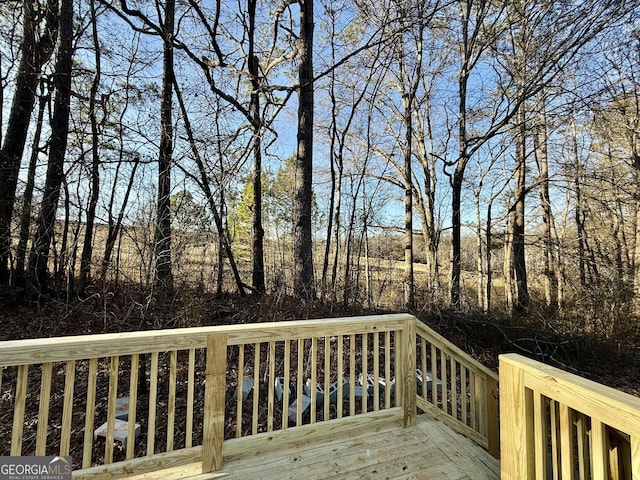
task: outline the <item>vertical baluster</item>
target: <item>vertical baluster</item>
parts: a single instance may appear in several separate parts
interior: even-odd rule
[[[23,433],[27,385],[28,371],[29,365],[19,365],[16,380],[16,388],[12,434],[11,445],[11,456],[21,456]]]
[[[304,381],[303,370],[304,342],[302,338],[298,340],[297,363],[297,381],[296,404],[297,405],[296,412],[296,425],[298,426],[302,425],[302,405],[303,385]]]
[[[445,352],[441,350],[440,353],[440,364],[441,372],[442,386],[441,388],[442,392],[441,396],[442,400],[442,409],[446,414],[448,411],[449,404],[448,400],[447,371],[446,356]]]
[[[167,423],[167,444],[166,451],[168,452],[173,451],[174,445],[175,419],[176,383],[177,385],[177,350],[170,351],[170,366],[169,385],[168,400]]]
[[[591,450],[590,454],[591,462],[591,479],[602,479],[609,478],[609,474],[608,463],[609,455],[607,443],[607,433],[605,425],[597,419],[592,417],[591,422],[591,429],[590,440]],[[635,469],[637,470],[638,461],[636,456],[634,464],[636,465]],[[632,436],[632,442],[635,437]],[[637,451],[635,448],[631,451]]]
[[[150,377],[149,405],[147,439],[147,455],[150,456],[155,454],[155,434],[156,412],[157,395],[158,373],[158,352],[153,352],[151,356]]]
[[[640,478],[640,436],[636,433],[632,434],[630,439],[631,459],[631,469],[630,473],[632,478],[636,479]]]
[[[284,380],[283,384],[282,417],[282,429],[285,430],[288,426],[288,414],[289,396],[289,392],[291,381],[290,381],[291,341],[289,340],[285,340],[284,349]]]
[[[274,399],[275,377],[275,342],[271,341],[269,344],[269,351],[268,366],[269,370],[268,379],[268,408],[267,431],[273,431],[274,419]]]
[[[368,384],[367,380],[368,374],[368,334],[364,333],[362,336],[362,413],[366,413],[368,409]]]
[[[188,366],[187,395],[186,415],[185,448],[192,448],[193,432],[194,396],[195,380],[195,348],[189,349]]]
[[[403,392],[405,387],[402,369],[403,347],[401,339],[402,339],[402,331],[394,331],[394,373],[396,381],[395,384],[395,407],[403,405]]]
[[[458,419],[458,404],[457,371],[458,363],[452,356],[450,359],[450,373],[451,395],[451,414],[454,419]]]
[[[351,416],[355,415],[355,353],[356,348],[355,341],[355,334],[350,334],[350,357],[349,380],[349,415]]]
[[[559,454],[559,450],[558,427],[559,423],[558,416],[558,406],[557,402],[552,400],[550,403],[550,413],[551,443],[552,465],[553,479],[560,479],[560,468],[558,460]]]
[[[437,364],[437,351],[435,346],[431,343],[431,352],[430,356],[431,366],[432,379],[431,388],[431,401],[434,406],[438,408],[438,403],[437,378],[443,378],[438,375]]]
[[[487,406],[489,391],[487,387],[487,379],[476,375],[475,379],[477,384],[476,387],[477,411],[476,415],[478,423],[478,432],[485,436],[488,434],[487,411]]]
[[[75,360],[70,360],[66,362],[65,377],[65,383],[62,422],[62,427],[60,445],[60,456],[68,456],[69,452],[71,437],[71,426],[73,415],[73,403],[75,376]]]
[[[317,409],[316,408],[317,396],[316,392],[317,374],[317,338],[313,337],[311,345],[311,355],[310,362],[311,377],[310,381],[311,385],[310,392],[311,399],[310,410],[310,423],[312,424],[316,422]]]
[[[468,370],[465,364],[460,364],[460,370],[461,402],[461,413],[462,417],[461,419],[464,425],[469,425],[468,418],[468,396],[467,375]],[[436,381],[435,377],[432,376],[432,383]]]
[[[112,356],[110,364],[109,379],[108,407],[107,410],[107,435],[105,445],[105,458],[104,463],[109,464],[113,462],[113,453],[114,441],[115,425],[116,403],[118,382],[119,358],[118,356]]]
[[[548,437],[547,425],[546,406],[544,398],[542,395],[534,391],[533,393],[534,439],[534,448],[536,480],[545,480],[547,471],[547,456],[548,446],[547,435]]]
[[[426,401],[427,397],[428,386],[427,381],[427,356],[426,341],[423,337],[419,337],[420,339],[421,365],[421,370],[423,375],[422,392],[422,396]],[[432,373],[432,384],[434,379]]]
[[[560,417],[560,430],[561,466],[562,480],[573,480],[575,475],[574,460],[574,440],[572,428],[573,424],[571,417],[571,412],[568,406],[564,403],[560,403],[559,409]]]
[[[260,367],[261,345],[260,343],[254,343],[254,360],[253,383],[254,381],[253,390],[253,400],[252,423],[252,434],[255,435],[258,430],[258,423],[259,397],[260,387],[259,389],[260,381]]]
[[[42,365],[40,396],[36,441],[36,445],[35,456],[42,456],[46,455],[46,450],[48,423],[50,397],[52,376],[53,364],[49,362]]]
[[[344,351],[344,339],[343,335],[339,335],[337,339],[337,380],[338,384],[337,395],[337,418],[342,418],[343,402],[343,398],[344,390],[343,392],[344,364],[344,357],[343,359]]]
[[[139,354],[133,354],[131,357],[130,384],[129,389],[129,400],[128,417],[127,419],[128,423],[126,459],[130,459],[134,457],[135,437],[135,429],[137,410],[138,377],[139,365]]]
[[[331,338],[325,335],[324,340],[324,400],[323,419],[324,421],[329,420],[330,416],[330,398],[329,391],[331,383]]]
[[[578,472],[580,480],[586,480],[589,478],[588,465],[589,458],[588,445],[588,430],[587,419],[584,414],[580,413],[577,417],[576,421],[577,441],[578,468]]]
[[[86,468],[90,467],[92,462],[93,438],[95,411],[95,405],[97,381],[97,358],[93,358],[89,360],[89,366],[87,384],[87,396],[85,418],[83,455],[82,468]]]
[[[392,385],[391,370],[391,350],[390,346],[391,342],[391,332],[387,331],[385,334],[385,399],[385,408],[390,408],[391,402],[391,389]]]
[[[373,394],[373,410],[377,412],[380,408],[379,402],[380,398],[379,385],[379,370],[380,366],[379,362],[380,358],[379,351],[380,348],[379,343],[379,332],[374,332],[373,335],[373,379],[374,383]]]
[[[470,425],[473,430],[479,431],[477,419],[477,404],[476,379],[477,375],[472,371],[470,371],[469,379],[470,401]]]
[[[244,372],[244,344],[240,344],[238,347],[239,351],[238,356],[238,361],[236,399],[236,439],[242,436],[243,407],[243,394]]]

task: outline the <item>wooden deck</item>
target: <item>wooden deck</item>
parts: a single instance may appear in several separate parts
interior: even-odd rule
[[[206,327],[0,342],[0,455],[64,455],[73,457],[75,480],[192,478],[303,479],[487,479],[518,480],[541,478],[640,480],[640,399],[515,354],[500,356],[500,377],[409,314]],[[117,402],[128,396],[127,435],[132,440],[139,423],[142,437],[116,450]],[[247,378],[254,387],[245,402],[233,393]],[[106,439],[94,439],[93,432],[99,424],[106,425]],[[283,406],[302,405],[289,416]],[[147,390],[138,398],[141,384]],[[501,458],[501,465],[488,452]]]
[[[240,479],[302,479],[306,480],[331,478],[348,479],[408,479],[487,480],[500,478],[500,462],[474,443],[428,415],[419,415],[416,427],[403,428],[396,422],[375,423],[363,426],[340,435],[328,435],[321,439],[315,438],[311,441],[298,440],[257,452],[253,455],[242,454],[225,456],[223,470],[212,474],[201,474],[202,462],[197,462],[182,466],[127,478],[136,480],[149,479],[186,479],[199,480],[219,478]]]

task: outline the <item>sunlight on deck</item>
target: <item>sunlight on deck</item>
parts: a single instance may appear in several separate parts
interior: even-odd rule
[[[308,480],[326,478],[355,479],[408,479],[485,480],[501,478],[499,462],[474,443],[428,415],[419,415],[416,426],[404,429],[398,422],[360,427],[340,436],[328,436],[311,442],[302,440],[294,441],[269,451],[263,451],[254,456],[225,456],[223,471],[209,474],[201,474],[202,466],[201,462],[128,478],[137,480],[148,479],[211,479],[218,478],[241,479],[303,479]]]

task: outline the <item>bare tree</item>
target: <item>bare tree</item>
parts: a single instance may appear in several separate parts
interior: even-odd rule
[[[0,285],[8,283],[10,279],[9,264],[11,237],[11,223],[19,170],[21,162],[42,67],[50,59],[55,46],[58,30],[58,0],[49,0],[43,5],[40,1],[23,0],[23,34],[21,46],[21,56],[17,74],[12,106],[10,111],[4,139],[0,153]]]
[[[450,177],[452,192],[451,202],[452,218],[452,260],[450,286],[450,301],[452,306],[461,307],[461,289],[460,285],[461,271],[461,227],[462,221],[461,214],[462,190],[466,169],[473,154],[488,137],[474,141],[469,133],[468,114],[469,83],[472,72],[493,40],[494,31],[489,35],[485,34],[488,21],[499,23],[501,12],[494,12],[493,7],[489,2],[470,0],[459,1],[460,27],[460,64],[458,72],[458,155],[456,160],[448,165],[456,167]],[[495,123],[491,130],[491,136],[495,135],[499,129]]]
[[[171,266],[171,208],[170,204],[171,190],[171,169],[173,146],[172,105],[173,95],[174,69],[174,50],[173,43],[175,12],[175,0],[167,0],[164,6],[164,19],[161,23],[161,28],[163,47],[163,69],[161,99],[160,132],[160,145],[158,161],[158,177],[157,218],[154,242],[155,246],[156,270],[154,283],[156,289],[160,292],[173,292],[173,276]]]
[[[93,251],[93,240],[94,224],[100,191],[100,161],[99,154],[100,140],[96,108],[98,91],[101,79],[101,58],[95,4],[95,0],[90,0],[90,8],[95,64],[95,71],[90,90],[89,105],[89,114],[91,130],[91,186],[90,197],[86,217],[84,240],[81,258],[78,288],[82,295],[90,279],[91,273],[91,263]]]
[[[300,12],[299,58],[298,117],[297,151],[296,162],[296,188],[294,208],[294,293],[296,297],[303,299],[313,299],[315,295],[312,243],[312,204],[313,200],[312,185],[313,161],[313,127],[314,93],[313,56],[313,29],[314,25],[313,6],[313,0],[299,0]]]
[[[22,207],[20,215],[20,225],[19,240],[16,255],[16,261],[15,272],[17,285],[24,284],[25,264],[27,249],[27,243],[29,239],[32,215],[32,207],[33,193],[35,185],[36,167],[39,154],[45,151],[40,145],[45,110],[50,104],[51,96],[49,91],[45,92],[41,92],[39,99],[39,106],[28,169],[27,180],[23,194],[22,203]],[[42,89],[47,88],[45,82],[41,82]]]
[[[26,298],[28,303],[37,302],[42,294],[47,291],[47,271],[49,256],[49,250],[54,230],[59,196],[64,174],[63,170],[68,136],[70,109],[72,61],[73,53],[73,0],[62,0],[60,6],[60,20],[59,27],[60,37],[54,77],[55,96],[53,117],[51,121],[51,137],[47,170],[42,202],[37,222],[37,228],[30,253],[28,266]]]
[[[543,245],[545,288],[545,298],[547,305],[556,308],[560,306],[559,295],[558,274],[559,266],[556,260],[555,221],[551,207],[548,149],[548,130],[546,108],[546,95],[542,92],[538,98],[537,110],[538,114],[532,129],[535,158],[537,164],[540,187],[540,197],[543,220]]]

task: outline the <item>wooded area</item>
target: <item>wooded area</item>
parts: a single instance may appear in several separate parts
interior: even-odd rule
[[[0,288],[32,306],[53,298],[68,302],[107,295],[120,284],[137,288],[150,298],[170,298],[186,288],[209,292],[283,296],[370,309],[449,310],[540,318],[542,323],[560,320],[567,333],[578,331],[603,338],[636,339],[640,297],[640,57],[639,2],[615,0],[413,1],[303,0],[224,2],[217,0],[11,0],[0,6]]]

